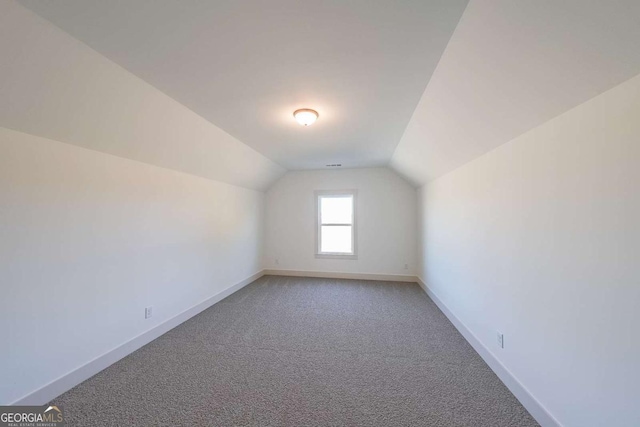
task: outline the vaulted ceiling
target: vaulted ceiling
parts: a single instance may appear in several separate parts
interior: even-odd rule
[[[466,5],[467,0],[405,0],[400,2],[384,0],[329,0],[313,1],[285,0],[147,1],[59,0],[48,2],[26,0],[24,5],[254,149],[288,169],[322,168],[328,163],[340,163],[345,167],[378,166],[387,164]],[[299,108],[311,108],[319,111],[320,119],[312,128],[302,128],[293,120],[292,113]]]
[[[0,126],[18,130],[249,188],[265,189],[287,169],[313,169],[337,162],[345,168],[390,165],[416,185],[423,185],[639,73],[640,69],[640,2],[633,0],[592,1],[562,0],[465,0],[344,1],[252,0],[183,1],[165,0],[112,1],[89,0],[24,1],[0,4],[0,94],[5,102],[0,107]],[[300,127],[290,115],[296,108],[318,109],[320,120],[309,128]]]
[[[589,1],[574,0],[471,0],[446,49],[395,152],[391,165],[418,186],[438,177],[640,73],[640,0]]]

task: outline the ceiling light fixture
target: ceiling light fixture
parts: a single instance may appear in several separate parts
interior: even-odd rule
[[[293,115],[296,120],[299,124],[304,126],[308,126],[314,123],[320,115],[314,110],[310,109],[299,109],[294,112]]]

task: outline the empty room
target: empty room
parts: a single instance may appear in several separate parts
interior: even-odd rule
[[[640,0],[0,0],[0,427],[127,426],[640,427]]]

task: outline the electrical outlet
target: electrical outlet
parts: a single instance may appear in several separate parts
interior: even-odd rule
[[[497,341],[498,345],[500,348],[504,348],[504,336],[502,333],[498,332],[497,333]]]
[[[145,319],[147,319],[151,318],[153,313],[152,312],[153,307],[150,306],[145,308]]]
[[[279,258],[275,258],[275,264],[278,265],[279,265]]]
[[[404,264],[404,269],[407,270],[408,270],[409,267],[408,264]]]

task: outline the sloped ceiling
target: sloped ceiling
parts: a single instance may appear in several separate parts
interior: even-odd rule
[[[264,190],[285,172],[283,168],[140,79],[33,13],[12,1],[1,1],[0,7],[0,126],[11,129],[75,145],[252,189]]]
[[[416,185],[421,185],[448,172],[622,82],[640,73],[640,0],[593,1],[575,0],[472,0],[465,11],[409,123],[392,159],[391,165]]]
[[[338,162],[347,167],[388,165],[419,187],[618,84],[640,73],[640,3],[636,0],[587,1],[579,0],[471,0],[465,10],[466,0],[344,1],[301,2],[292,0],[140,1],[61,0],[0,2],[0,126],[250,188],[265,189],[288,169],[311,169]],[[298,126],[290,115],[298,107],[318,108],[322,118],[310,129]]]
[[[312,1],[290,0],[57,0],[53,1],[23,0],[22,4],[113,61],[117,63],[249,146],[288,169],[324,168],[327,163],[340,163],[345,167],[381,166],[387,164],[466,5],[467,0],[328,0]],[[299,108],[315,108],[320,114],[320,120],[310,128],[301,127],[293,120],[292,113]]]

